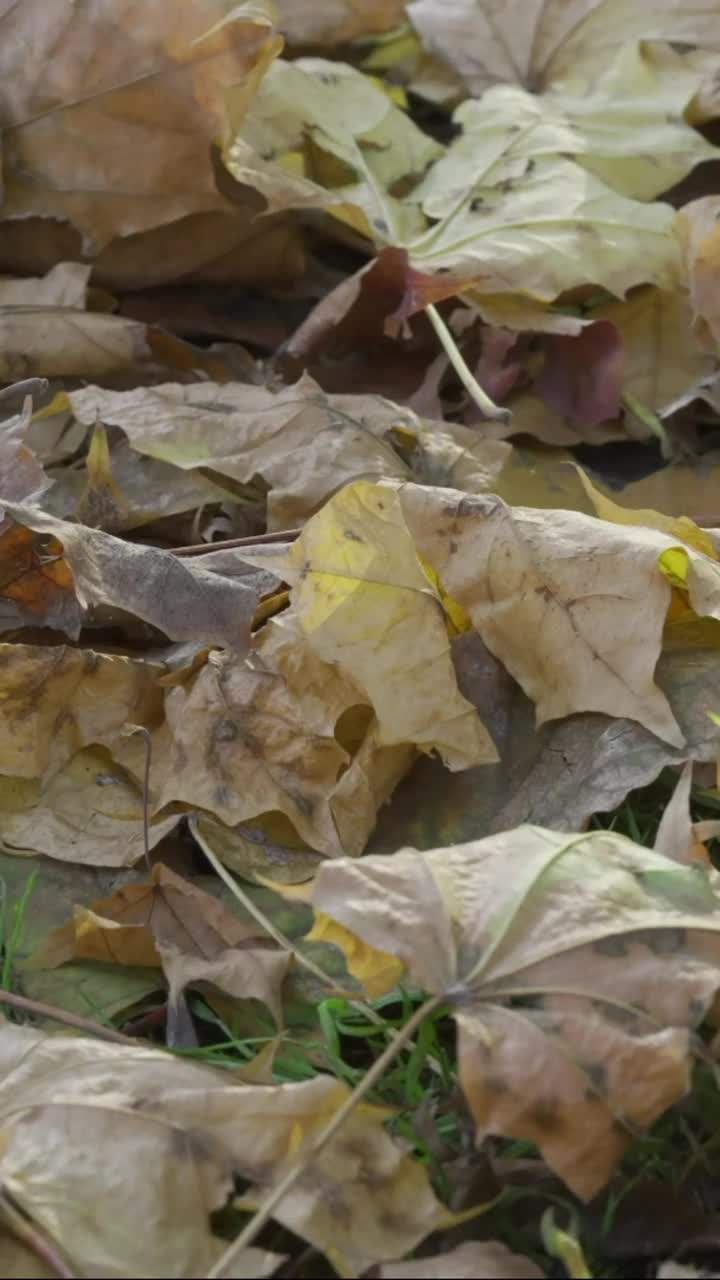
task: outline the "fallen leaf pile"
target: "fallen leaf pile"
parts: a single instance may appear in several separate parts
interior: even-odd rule
[[[483,1219],[518,1188],[513,1142],[529,1143],[557,1201],[595,1203],[648,1128],[691,1092],[694,1061],[717,1073],[720,978],[720,896],[709,850],[720,826],[693,818],[694,785],[720,808],[720,14],[715,0],[430,0],[360,4],[352,0],[145,0],[0,0],[3,194],[0,209],[0,934],[0,1256],[8,1275],[227,1276],[306,1274],[317,1264],[342,1276],[542,1276],[552,1256],[580,1276],[573,1230],[545,1220],[522,1253]],[[596,822],[669,769],[675,786],[651,849]],[[405,1103],[385,1104],[379,1082],[408,1062]],[[457,1091],[430,1036],[450,1044],[457,1031]],[[450,1108],[466,1191],[436,1113]],[[332,1019],[338,1006],[366,1019],[362,1036]],[[431,1073],[431,1101],[410,1108],[422,1071]]]

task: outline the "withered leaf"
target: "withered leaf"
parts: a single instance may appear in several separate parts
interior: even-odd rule
[[[490,1132],[537,1141],[547,1161],[578,1195],[589,1198],[603,1186],[632,1140],[689,1088],[689,1039],[720,986],[720,903],[702,870],[686,867],[607,831],[572,836],[528,825],[473,843],[428,851],[402,850],[391,857],[371,856],[357,862],[338,860],[320,867],[313,893],[313,904],[375,947],[392,952],[405,962],[413,979],[428,992],[447,995],[459,1026],[459,1077],[481,1135]]]

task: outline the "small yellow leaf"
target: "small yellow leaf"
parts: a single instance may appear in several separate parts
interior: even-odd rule
[[[369,998],[378,998],[397,986],[405,967],[397,957],[369,945],[355,934],[322,912],[316,912],[313,928],[306,936],[305,941],[331,943],[340,948],[345,956],[348,969],[352,976],[362,983],[365,992]]]

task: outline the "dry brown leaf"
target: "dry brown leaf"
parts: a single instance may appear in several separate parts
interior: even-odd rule
[[[302,523],[336,490],[358,478],[414,478],[423,483],[450,483],[474,493],[491,487],[510,453],[509,447],[450,424],[423,423],[412,412],[378,396],[326,395],[312,379],[304,376],[297,384],[278,391],[239,383],[186,385],[170,384],[118,393],[91,386],[67,395],[76,419],[87,427],[98,421],[122,428],[134,450],[185,471],[207,470],[219,481],[223,475],[246,484],[260,474],[268,485],[268,528],[283,529]]]
[[[0,705],[0,773],[20,779],[49,780],[81,748],[94,745],[111,748],[128,722],[156,724],[162,717],[162,692],[156,684],[164,669],[162,663],[59,646],[48,647],[15,643],[0,645],[3,696]]]
[[[100,607],[133,615],[161,630],[170,640],[193,640],[200,643],[223,644],[241,653],[248,645],[257,596],[248,575],[244,580],[227,578],[152,547],[128,543],[101,531],[55,519],[34,507],[4,503],[4,510],[12,516],[0,541],[0,566],[6,555],[9,581],[14,585],[5,602],[6,626],[16,627],[31,620],[37,624],[59,627],[76,639],[84,610]],[[19,595],[14,580],[18,577],[19,567],[28,566]],[[52,575],[49,602],[47,598],[49,570]],[[38,535],[36,549],[28,530]]]
[[[622,530],[574,512],[540,512],[525,508],[508,508],[496,497],[462,497],[409,485],[399,491],[402,511],[420,554],[433,566],[448,594],[466,609],[487,647],[495,653],[536,704],[538,724],[583,710],[636,718],[663,739],[680,746],[682,737],[665,698],[654,683],[653,675],[670,597],[668,584],[658,568],[658,558],[672,541],[650,529]],[[644,599],[642,618],[637,617],[637,599]]]
[[[630,791],[653,782],[665,766],[681,766],[685,758],[713,762],[720,753],[720,732],[707,715],[707,706],[720,706],[720,651],[684,647],[660,656],[655,679],[665,693],[687,740],[684,749],[671,748],[636,722],[592,713],[580,714],[536,728],[533,705],[473,632],[453,641],[453,655],[461,689],[488,725],[500,754],[500,763],[450,774],[436,760],[420,759],[383,809],[368,846],[369,853],[389,853],[405,844],[424,849],[475,839],[528,822],[558,829],[569,827],[581,831],[594,813],[611,811],[622,802]]]
[[[82,232],[85,251],[96,252],[115,237],[132,235],[201,212],[228,209],[215,184],[211,146],[226,124],[226,95],[231,89],[252,93],[252,84],[279,49],[268,10],[261,0],[235,5],[229,0],[210,9],[200,0],[178,0],[171,23],[160,0],[138,6],[131,0],[117,0],[110,8],[100,0],[91,0],[80,9],[67,1],[55,6],[50,16],[42,0],[29,0],[20,7],[6,0],[0,10],[3,55],[2,106],[5,125],[3,219],[43,218],[68,221]]]
[[[436,750],[449,768],[458,769],[497,758],[492,741],[471,705],[460,695],[451,661],[449,632],[454,624],[467,626],[467,615],[447,602],[425,562],[419,557],[405,523],[403,510],[395,488],[361,481],[342,489],[305,527],[298,539],[276,563],[293,588],[293,601],[301,631],[310,650],[326,662],[334,664],[358,688],[377,715],[380,742],[389,746],[411,744],[426,752]],[[419,487],[417,493],[448,493]]]
[[[380,34],[401,25],[405,15],[405,0],[321,0],[274,0],[278,12],[280,29],[292,45],[340,45],[362,36]]]
[[[327,862],[319,869],[313,893],[313,905],[374,946],[399,956],[423,990],[449,998],[459,1026],[459,1075],[482,1137],[487,1131],[537,1141],[547,1162],[577,1194],[588,1199],[604,1185],[630,1142],[689,1088],[689,1039],[720,985],[720,902],[704,875],[607,831],[574,836],[528,826],[469,844],[420,852],[404,849],[391,856]]]
[[[289,952],[280,950],[260,926],[243,922],[217,899],[160,864],[154,866],[152,883],[129,884],[86,907],[76,907],[73,920],[50,934],[30,959],[31,969],[53,968],[70,960],[88,960],[130,966],[163,967],[169,984],[168,1037],[170,1044],[178,1039],[178,1026],[187,1016],[182,998],[185,987],[194,982],[206,981],[235,998],[257,998],[269,1006],[278,1025],[282,1024],[281,986],[291,957]]]
[[[622,339],[622,392],[632,396],[645,408],[657,414],[667,413],[673,402],[713,370],[714,360],[699,345],[693,332],[690,304],[685,294],[648,287],[634,291],[626,300],[602,304],[591,311],[593,321],[610,321]],[[515,396],[512,401],[513,419],[512,428],[493,425],[493,436],[520,430],[548,444],[571,446],[581,442],[593,445],[640,436],[651,437],[651,430],[634,415],[624,414],[589,425],[568,420],[540,399],[535,390]]]
[[[716,47],[720,42],[715,0],[701,0],[689,7],[681,0],[661,0],[652,6],[624,4],[624,0],[409,0],[407,12],[429,51],[449,62],[462,75],[471,93],[480,94],[490,83],[519,81],[535,92],[553,82],[574,77],[583,82],[605,67],[619,46],[641,39],[670,41]]]
[[[78,751],[43,785],[39,780],[8,776],[0,777],[0,830],[3,846],[16,854],[40,854],[70,862],[109,867],[133,866],[144,854],[142,770],[136,781],[107,749],[93,746]],[[155,818],[151,821],[148,834],[150,847],[154,846],[178,824],[179,814]]]
[[[338,1268],[354,1274],[379,1261],[404,1255],[448,1218],[432,1191],[426,1171],[385,1132],[389,1109],[361,1104],[319,1156],[308,1159],[312,1143],[349,1094],[348,1086],[325,1075],[300,1083],[264,1086],[239,1083],[231,1073],[177,1059],[153,1049],[120,1046],[68,1037],[44,1037],[34,1030],[6,1025],[0,1038],[0,1121],[7,1140],[0,1158],[0,1175],[29,1217],[70,1245],[76,1267],[96,1275],[146,1274],[182,1277],[204,1275],[221,1250],[209,1229],[209,1214],[223,1206],[237,1176],[256,1184],[246,1197],[263,1195],[299,1160],[309,1160],[301,1179],[276,1209],[277,1220],[325,1252]],[[137,1173],[141,1167],[146,1195],[137,1198]],[[255,1253],[255,1274],[264,1273],[261,1254]]]
[[[230,827],[272,814],[284,814],[301,840],[322,854],[361,853],[380,807],[415,756],[411,746],[384,746],[379,739],[364,693],[339,668],[317,657],[301,634],[292,615],[287,613],[267,624],[249,658],[243,661],[233,654],[211,654],[207,664],[188,685],[171,690],[165,706],[171,739],[168,749],[161,752],[159,809],[176,801],[213,813]],[[343,721],[345,734],[337,729]]]

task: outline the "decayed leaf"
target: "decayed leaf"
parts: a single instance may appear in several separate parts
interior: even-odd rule
[[[0,16],[4,67],[2,105],[5,128],[3,218],[12,219],[42,218],[69,221],[83,233],[86,251],[95,252],[114,237],[134,234],[196,213],[228,208],[215,183],[210,146],[225,125],[226,93],[233,88],[252,93],[252,83],[279,48],[268,9],[261,0],[235,5],[229,0],[210,8],[199,0],[179,0],[171,24],[160,0],[138,7],[130,0],[117,0],[110,9],[100,0],[92,0],[79,12],[74,4],[57,6],[50,21],[43,2],[29,1],[20,7],[4,2]],[[31,69],[24,51],[34,48],[39,60]]]
[[[569,390],[578,385],[586,400],[594,377],[598,379],[599,387],[583,412],[572,421],[562,400],[542,403],[542,379],[527,392],[513,398],[513,427],[551,444],[573,445],[581,441],[596,444],[611,440],[651,435],[651,430],[634,415],[620,414],[608,398],[619,392],[633,397],[639,404],[657,414],[671,413],[675,401],[711,371],[715,362],[699,345],[692,329],[692,315],[687,294],[649,287],[637,290],[626,300],[601,304],[590,313],[595,324],[577,336],[555,336],[549,340],[562,350],[559,372],[561,392],[565,387],[565,401],[569,400]],[[617,364],[610,363],[608,387],[602,365],[586,372],[582,356],[586,333],[609,323],[621,345]],[[493,434],[500,434],[497,424],[493,424]],[[605,409],[605,418],[598,416]]]
[[[429,49],[446,60],[461,73],[474,95],[496,82],[523,82],[533,91],[569,77],[582,84],[592,83],[598,71],[605,69],[617,49],[639,39],[717,46],[720,41],[714,0],[701,0],[689,7],[681,0],[661,0],[651,7],[642,4],[629,6],[618,0],[449,0],[410,0],[407,13]]]
[[[682,749],[670,747],[636,722],[593,713],[580,714],[535,728],[533,706],[473,632],[453,641],[453,653],[460,687],[489,727],[500,754],[500,763],[450,774],[436,760],[420,759],[383,809],[368,846],[370,853],[388,853],[406,844],[422,849],[475,839],[528,822],[555,828],[583,829],[594,813],[614,810],[633,789],[652,783],[665,766],[681,766],[684,760],[715,761],[720,753],[720,732],[707,715],[707,706],[720,705],[720,651],[683,647],[661,654],[656,671],[656,681],[667,697],[687,742]]]
[[[592,311],[593,318],[611,322],[622,336],[624,353],[623,388],[644,406],[658,413],[663,413],[674,399],[711,370],[714,361],[700,348],[692,329],[690,306],[685,292],[670,292],[650,288],[638,291],[625,301],[604,304]]]
[[[278,11],[280,28],[291,45],[344,44],[358,37],[382,33],[400,25],[404,20],[405,0],[334,0],[325,0],[320,4],[315,0],[275,0],[275,7]]]
[[[427,1256],[408,1262],[384,1263],[379,1269],[380,1280],[541,1280],[543,1273],[531,1259],[512,1252],[499,1241],[468,1241],[445,1253]]]
[[[194,640],[202,643],[223,644],[241,653],[247,646],[258,595],[249,579],[226,577],[149,546],[131,544],[98,530],[56,519],[34,507],[4,502],[3,507],[10,517],[0,529],[0,561],[14,590],[7,592],[3,610],[7,617],[6,627],[17,626],[32,620],[35,624],[56,626],[76,639],[84,611],[93,606],[123,611],[155,626],[171,640]],[[19,585],[15,583],[23,569],[26,573]]]
[[[405,962],[413,979],[427,992],[442,994],[453,1004],[459,1029],[459,1076],[481,1136],[488,1131],[537,1141],[547,1161],[579,1196],[591,1198],[606,1182],[632,1139],[689,1088],[688,1040],[720,986],[720,903],[702,872],[688,868],[612,833],[563,834],[536,827],[522,827],[482,841],[429,851],[402,850],[389,858],[370,856],[358,862],[339,860],[321,866],[313,892],[313,904],[375,947],[389,950]]]
[[[142,772],[137,780],[125,770],[107,749],[94,746],[77,751],[44,785],[40,780],[11,776],[0,777],[0,832],[3,846],[16,854],[40,853],[52,858],[98,866],[131,866],[143,856],[144,846]],[[149,842],[153,848],[179,821],[179,815],[161,816],[150,823]]]
[[[546,513],[520,508],[508,509],[497,498],[463,497],[408,485],[399,489],[403,515],[420,554],[433,566],[448,594],[465,608],[484,641],[537,704],[538,723],[583,709],[635,718],[667,741],[681,746],[682,738],[665,699],[652,679],[670,598],[663,579],[687,591],[690,607],[699,616],[716,617],[717,561],[692,547],[686,531],[675,522],[674,536],[639,525],[625,528],[573,512]],[[640,619],[637,614],[637,599],[646,602]],[[535,637],[532,647],[526,643],[527,635]]]
[[[18,778],[48,780],[81,748],[93,745],[112,747],[127,722],[153,723],[162,717],[162,693],[156,682],[165,668],[159,663],[61,646],[47,647],[15,643],[0,645],[3,696],[0,705],[0,773]]]
[[[257,924],[246,924],[213,897],[159,863],[153,869],[153,881],[126,885],[107,897],[75,909],[73,921],[51,932],[29,962],[33,969],[53,968],[72,960],[90,960],[121,965],[163,967],[169,983],[169,1042],[174,1041],[178,1021],[183,1019],[182,990],[192,982],[206,981],[237,998],[258,998],[269,1006],[278,1025],[283,1024],[280,990],[291,955],[279,948]]]
[[[421,562],[406,527],[397,493],[391,488],[360,481],[337,494],[310,522],[284,556],[283,571],[292,586],[299,625],[311,650],[325,661],[336,664],[362,692],[376,712],[380,742],[390,745],[411,743],[426,751],[437,750],[448,767],[457,768],[496,759],[495,747],[475,712],[459,692],[451,660],[447,617],[463,626],[467,623],[445,601]]]
[[[235,654],[213,654],[192,682],[171,690],[165,705],[171,740],[159,754],[157,809],[177,801],[213,813],[230,826],[283,813],[300,839],[322,854],[361,853],[379,809],[415,756],[410,744],[386,745],[380,739],[366,695],[341,668],[321,659],[307,642],[290,612],[267,624],[251,656],[243,662]]]
[[[0,761],[0,836],[4,847],[16,853],[43,853],[52,858],[101,866],[130,866],[143,855],[143,767],[134,775],[119,760],[123,753],[121,737],[128,715],[154,723],[163,715],[158,679],[164,669],[162,665],[62,647],[2,645],[4,698],[2,719],[6,727],[5,750]],[[149,834],[150,846],[157,844],[178,822],[176,814],[151,820]]]
[[[183,385],[171,384],[118,393],[91,386],[67,395],[76,420],[89,427],[97,420],[122,428],[134,450],[184,471],[206,470],[245,483],[260,475],[268,485],[268,528],[284,529],[304,521],[339,487],[361,477],[415,478],[424,483],[452,483],[473,493],[490,488],[509,454],[508,447],[449,424],[422,423],[414,413],[378,396],[327,396],[313,380],[304,376],[296,385],[277,392],[240,383]]]
[[[46,1038],[31,1029],[8,1026],[3,1030],[0,1117],[6,1141],[0,1160],[0,1176],[29,1217],[67,1244],[76,1267],[91,1274],[118,1275],[194,1276],[206,1274],[222,1247],[209,1228],[209,1214],[223,1206],[233,1187],[233,1176],[256,1183],[246,1197],[263,1195],[299,1160],[307,1159],[311,1144],[349,1094],[347,1086],[324,1075],[302,1083],[264,1086],[239,1083],[230,1073],[176,1059],[153,1049],[118,1046],[68,1037]],[[449,1217],[432,1192],[425,1168],[405,1154],[384,1129],[390,1110],[365,1104],[359,1106],[276,1209],[277,1220],[325,1252],[338,1268],[354,1275],[372,1264],[408,1252]],[[255,1267],[236,1274],[261,1274],[280,1260],[253,1252]],[[146,1194],[138,1202],[136,1178],[141,1167]]]

